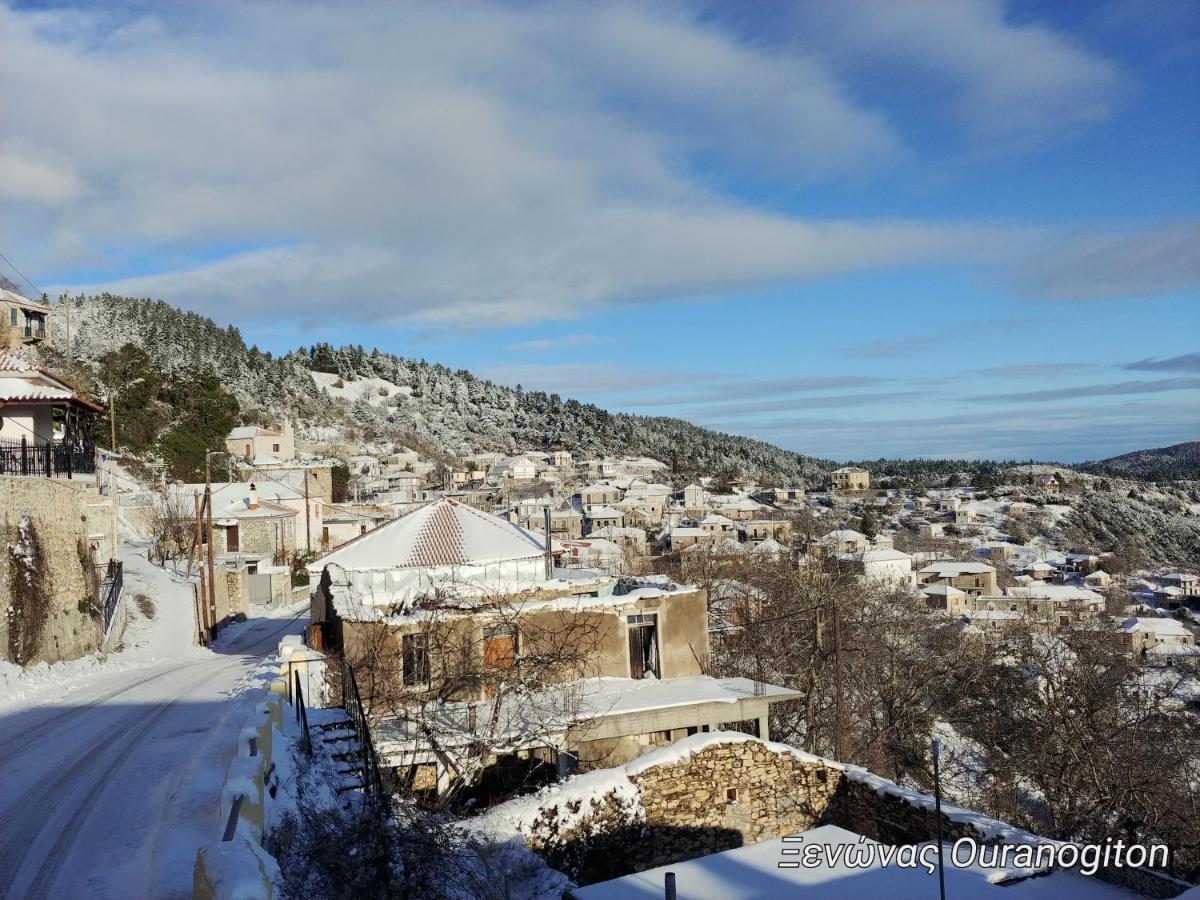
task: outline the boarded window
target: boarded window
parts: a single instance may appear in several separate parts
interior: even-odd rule
[[[411,686],[428,684],[430,680],[430,666],[427,643],[427,636],[422,634],[403,635],[402,642],[403,681],[405,686]]]
[[[627,617],[630,665],[630,678],[641,679],[651,675],[656,678],[661,677],[657,644],[657,616],[653,614],[635,614]]]
[[[485,628],[483,643],[483,660],[485,667],[501,669],[511,669],[515,663],[517,648],[517,635],[514,629],[509,627]]]

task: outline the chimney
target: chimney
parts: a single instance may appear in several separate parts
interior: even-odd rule
[[[257,491],[255,483],[251,482],[249,485],[249,493],[247,499],[247,505],[250,510],[258,510],[258,500]]]

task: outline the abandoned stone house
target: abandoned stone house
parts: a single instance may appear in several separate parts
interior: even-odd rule
[[[769,704],[796,697],[786,689],[738,678],[716,679],[703,674],[709,651],[706,593],[659,578],[633,585],[595,570],[557,568],[540,535],[448,499],[439,499],[342,547],[309,568],[318,581],[312,598],[312,619],[319,631],[318,641],[371,675],[359,678],[374,719],[375,742],[386,766],[411,783],[443,790],[483,740],[482,730],[505,751],[490,750],[481,764],[489,768],[508,757],[531,758],[564,771],[626,761],[649,749],[718,726],[737,727],[767,737]]]

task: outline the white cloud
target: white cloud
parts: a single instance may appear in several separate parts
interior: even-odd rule
[[[786,171],[799,180],[870,171],[904,149],[881,115],[860,105],[813,58],[743,43],[697,19],[666,8],[387,4],[341,7],[258,4],[165,7],[155,16],[121,19],[114,14],[0,9],[7,132],[19,138],[23,157],[54,161],[59,180],[49,172],[12,207],[25,226],[6,240],[33,272],[86,268],[93,276],[72,286],[159,295],[225,319],[337,313],[348,320],[473,328],[570,318],[603,305],[680,298],[900,264],[987,259],[1010,252],[1014,230],[996,226],[897,220],[816,221],[754,208],[715,192],[693,163],[713,153],[736,165]],[[130,279],[120,273],[153,269],[150,259],[164,271]]]
[[[1062,136],[1067,130],[1106,120],[1128,89],[1115,64],[1044,24],[1018,20],[1019,10],[1001,0],[904,0],[862,0],[856,3],[816,1],[797,5],[800,44],[820,49],[846,69],[880,65],[893,67],[901,77],[923,85],[934,104],[947,104],[949,112],[980,140],[1028,143]]]
[[[1054,300],[1083,300],[1141,298],[1177,291],[1200,291],[1200,219],[1165,224],[1136,231],[1082,234],[1065,240],[1058,246],[1033,259],[1023,280],[1025,289],[1036,297]]]
[[[604,339],[594,334],[564,334],[546,338],[534,339],[510,345],[511,350],[531,352],[571,349],[593,344],[600,342]]]

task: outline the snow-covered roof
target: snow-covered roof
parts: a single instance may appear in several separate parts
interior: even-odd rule
[[[508,560],[527,559],[543,556],[544,548],[532,534],[507,521],[449,498],[439,498],[336,549],[319,561],[321,565],[334,564],[350,570],[477,565]]]
[[[853,466],[846,466],[835,470],[833,474],[867,474],[867,470]]]
[[[226,438],[230,440],[240,440],[249,439],[257,437],[271,437],[280,436],[279,432],[274,431],[251,425],[234,427]]]
[[[12,350],[0,351],[0,402],[40,402],[44,401],[77,402],[99,411],[100,407],[79,397],[71,385],[48,370],[41,368],[37,359],[29,352],[19,348]]]
[[[922,589],[921,593],[928,596],[944,596],[948,598],[955,597],[966,597],[966,593],[960,589],[944,584],[939,584]]]
[[[608,506],[596,506],[590,508],[587,513],[587,518],[591,519],[622,518],[625,514],[621,511]]]
[[[9,303],[43,312],[49,312],[50,308],[48,304],[43,303],[39,300],[34,300],[26,297],[16,292],[4,288],[0,288],[0,297],[4,302]]]
[[[1099,581],[1105,579],[1111,579],[1111,576],[1103,570],[1098,569],[1093,572],[1085,576],[1083,580],[1085,581]]]
[[[669,532],[669,536],[673,538],[679,537],[708,538],[708,533],[701,528],[689,526],[679,526],[674,528]]]
[[[818,543],[850,542],[867,541],[866,535],[851,529],[840,529],[828,533],[818,540]]]
[[[1103,596],[1087,589],[1072,585],[1062,585],[1039,583],[1032,583],[1027,585],[1007,588],[1004,592],[1007,596],[1020,599],[1060,601],[1078,601],[1095,604],[1103,602]]]
[[[938,575],[942,577],[952,577],[967,574],[977,574],[992,573],[996,570],[991,566],[983,563],[950,561],[938,561],[924,567],[920,570],[920,574],[927,574]]]
[[[1175,619],[1167,618],[1140,618],[1134,617],[1125,620],[1122,624],[1121,631],[1131,633],[1139,631],[1153,633],[1162,637],[1175,637],[1189,638],[1193,635],[1188,629]]]
[[[785,554],[789,551],[783,545],[771,538],[767,538],[757,544],[750,552],[753,554],[763,555],[774,554]]]
[[[718,513],[712,513],[705,516],[698,521],[700,525],[708,524],[713,525],[730,526],[734,526],[734,522],[727,517]]]
[[[775,838],[573,889],[567,894],[576,900],[623,900],[662,897],[666,872],[674,872],[679,898],[719,897],[725,900],[755,900],[766,897],[806,897],[840,900],[874,897],[904,900],[930,897],[931,877],[922,866],[900,865],[894,857],[884,866],[877,851],[868,857],[867,852],[894,849],[835,825],[825,824],[787,838]],[[1009,877],[1036,876],[1002,886],[990,880],[997,872],[977,866],[965,867],[946,864],[945,869],[946,896],[1007,898],[1013,900],[1054,897],[1058,900],[1112,900],[1136,896],[1125,890],[1072,871],[1056,869],[1048,874],[1017,869],[1004,870]],[[798,864],[800,847],[826,848],[832,860],[821,855],[819,865],[809,866]],[[866,866],[848,865],[846,861],[848,847],[873,862]],[[782,868],[790,859],[796,867]]]
[[[890,547],[878,546],[874,546],[857,555],[865,562],[877,562],[890,561],[911,560],[913,556]]]

